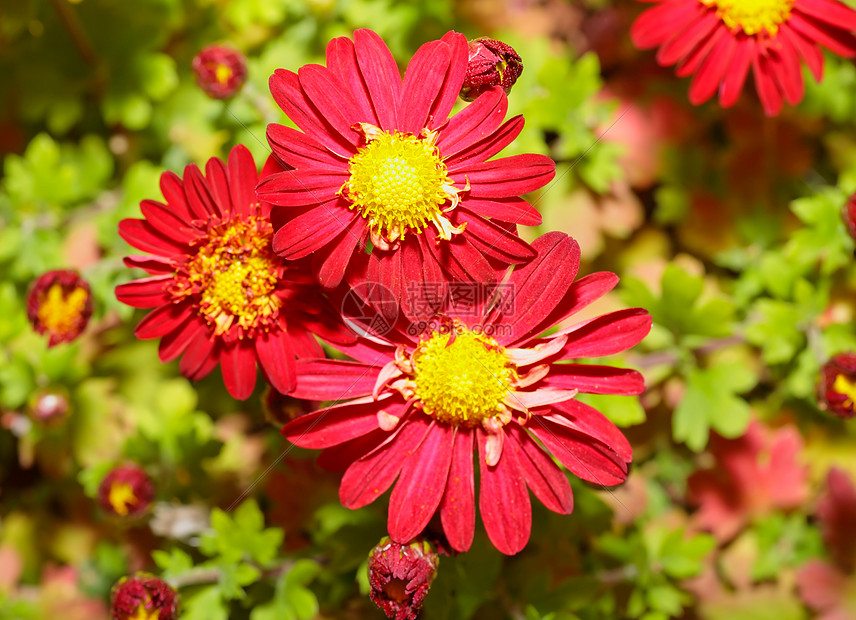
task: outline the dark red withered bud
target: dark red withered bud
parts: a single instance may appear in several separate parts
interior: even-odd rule
[[[206,94],[213,98],[220,99],[228,98],[236,94],[242,87],[247,77],[247,67],[246,58],[238,51],[229,47],[215,44],[203,48],[194,58],[192,62],[192,68],[196,76],[197,82]]]
[[[89,285],[75,270],[54,270],[43,274],[32,283],[27,298],[27,315],[37,333],[49,335],[48,346],[51,347],[64,342],[70,342],[77,338],[85,328],[92,314],[93,309],[91,291]]]
[[[401,545],[386,537],[370,553],[368,567],[371,600],[390,618],[397,620],[415,620],[436,574],[440,558],[428,542],[417,539],[406,545]]]
[[[500,41],[483,37],[469,42],[469,52],[468,65],[460,95],[465,101],[473,101],[484,92],[494,86],[500,86],[508,94],[523,70],[522,60],[512,47]]]
[[[843,219],[849,234],[854,239],[856,239],[856,194],[852,194],[848,199],[842,211]]]
[[[162,580],[148,573],[138,573],[131,577],[122,577],[113,587],[111,593],[111,620],[175,620],[178,616],[178,596],[176,591]]]
[[[125,518],[137,517],[146,512],[151,505],[155,497],[154,486],[150,478],[143,469],[135,465],[122,465],[109,472],[102,481],[98,490],[98,502],[102,509],[109,514]]]
[[[51,388],[39,390],[32,395],[29,400],[28,412],[32,420],[41,425],[47,427],[54,427],[59,425],[67,419],[70,413],[70,405],[67,393],[63,390],[58,388]]]
[[[842,353],[834,356],[822,367],[821,372],[818,398],[820,407],[830,413],[839,417],[850,418],[856,414],[856,353]]]

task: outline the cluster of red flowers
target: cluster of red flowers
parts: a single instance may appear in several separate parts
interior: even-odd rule
[[[201,379],[219,365],[226,388],[237,399],[253,394],[258,368],[276,391],[298,398],[335,403],[291,420],[282,431],[295,445],[322,449],[322,466],[343,472],[340,501],[351,509],[366,505],[394,486],[389,503],[389,534],[397,550],[419,536],[435,516],[445,534],[444,547],[464,552],[472,545],[477,502],[490,540],[502,553],[515,554],[527,544],[531,525],[530,491],[551,510],[567,515],[573,507],[570,483],[557,462],[582,479],[604,486],[625,480],[632,449],[620,431],[598,411],[574,399],[578,393],[639,394],[645,385],[636,371],[572,361],[617,353],[636,345],[649,331],[651,319],[642,308],[618,311],[548,332],[616,286],[614,273],[596,273],[576,280],[580,259],[578,243],[563,233],[548,233],[529,245],[517,235],[517,224],[539,225],[541,216],[521,195],[541,188],[554,177],[555,163],[540,154],[493,158],[519,135],[525,121],[519,116],[506,120],[507,93],[523,66],[515,51],[488,39],[469,44],[458,32],[425,44],[415,54],[402,77],[389,49],[374,32],[359,29],[352,38],[336,38],[328,45],[326,64],[276,71],[270,81],[272,96],[299,129],[270,124],[267,134],[273,152],[260,174],[244,146],[234,147],[226,164],[213,158],[202,171],[190,164],[181,178],[169,171],[161,177],[163,202],[144,200],[141,219],[122,220],[119,231],[124,240],[147,254],[126,257],[126,265],[146,271],[149,276],[117,287],[117,298],[133,307],[153,309],[135,329],[139,338],[160,338],[160,358],[165,362],[181,357],[179,368],[189,379]],[[431,580],[422,570],[420,583],[403,584],[394,614],[414,614]],[[128,511],[136,509],[124,484],[105,487],[103,505]],[[407,571],[397,563],[374,567],[376,578],[401,579]],[[478,292],[464,303],[447,292],[455,285],[474,286]],[[442,291],[424,304],[411,303],[413,287]],[[355,361],[327,360],[318,339],[350,356]],[[449,117],[461,91],[473,102]],[[363,310],[358,317],[341,311],[349,300]],[[478,455],[479,497],[475,497],[474,453]]]

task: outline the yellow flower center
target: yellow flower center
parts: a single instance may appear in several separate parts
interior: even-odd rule
[[[123,482],[113,482],[110,487],[108,497],[108,501],[118,515],[125,516],[129,513],[131,505],[137,502],[137,498],[130,484]]]
[[[436,332],[421,342],[412,356],[415,396],[421,401],[424,411],[439,421],[456,426],[473,427],[504,410],[503,402],[516,378],[516,372],[505,355],[503,348],[491,338],[458,326],[453,333]]]
[[[746,35],[755,35],[765,30],[769,35],[776,35],[779,25],[788,20],[795,0],[699,0],[703,4],[710,7],[715,7],[717,16],[732,30],[741,29]]]
[[[129,617],[128,620],[159,620],[160,616],[160,609],[154,607],[151,609],[146,610],[146,604],[149,602],[145,602],[140,604],[132,616]]]
[[[227,83],[228,80],[232,78],[233,74],[232,70],[229,66],[222,64],[218,64],[215,69],[215,78],[218,83],[223,84]]]
[[[853,407],[856,402],[856,385],[843,374],[837,375],[832,387],[834,391],[847,397],[847,399],[843,404],[847,407]]]
[[[89,297],[89,293],[81,287],[77,287],[67,294],[61,285],[57,283],[51,286],[41,299],[37,312],[38,321],[51,333],[64,334],[74,329],[79,322]]]
[[[390,133],[375,129],[367,137],[368,143],[350,159],[350,177],[341,190],[352,202],[350,208],[355,209],[365,218],[374,233],[392,241],[403,237],[409,229],[419,234],[430,222],[441,216],[441,207],[448,199],[453,181],[447,177],[446,167],[431,140],[396,132]]]
[[[171,290],[172,294],[180,298],[195,293],[198,297],[201,313],[214,328],[216,336],[225,333],[235,324],[245,330],[272,325],[283,302],[274,294],[279,274],[278,261],[271,249],[272,226],[269,221],[253,215],[247,222],[238,220],[222,226],[213,228],[196,255],[185,264],[187,279],[178,279]]]

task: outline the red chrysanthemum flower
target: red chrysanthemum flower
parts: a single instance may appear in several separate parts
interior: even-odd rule
[[[657,4],[641,15],[631,28],[631,36],[636,46],[644,49],[658,47],[657,62],[663,66],[677,65],[677,76],[684,77],[695,74],[689,92],[690,101],[697,106],[718,92],[720,103],[727,108],[737,101],[751,67],[757,92],[767,115],[778,115],[784,99],[793,106],[802,99],[804,92],[801,61],[807,65],[817,81],[821,80],[823,67],[822,46],[837,54],[848,58],[856,55],[856,11],[835,0],[640,0]]]
[[[282,432],[301,448],[324,448],[320,462],[325,468],[345,470],[340,489],[340,501],[351,509],[373,502],[398,479],[390,499],[388,529],[392,539],[403,544],[420,534],[437,511],[450,547],[463,552],[471,546],[475,520],[473,453],[477,445],[480,476],[479,508],[490,540],[502,553],[515,554],[529,541],[531,510],[527,486],[549,509],[566,515],[573,509],[570,482],[542,446],[579,478],[606,486],[624,481],[632,448],[620,431],[599,412],[573,398],[578,393],[639,394],[645,385],[637,371],[561,361],[614,354],[637,344],[649,331],[652,319],[643,309],[622,310],[585,321],[542,338],[538,336],[615,287],[617,276],[604,271],[573,282],[579,265],[579,245],[562,233],[548,233],[532,243],[537,255],[530,263],[513,271],[508,281],[494,287],[492,294],[460,312],[447,305],[435,324],[423,331],[402,329],[401,321],[385,338],[375,337],[341,349],[359,361],[302,360],[296,397],[348,401],[301,417],[287,424]]]
[[[846,352],[835,355],[821,367],[818,394],[819,407],[840,418],[852,418],[856,413],[856,353]]]
[[[312,284],[311,274],[295,264],[286,265],[270,248],[273,231],[269,220],[270,204],[258,201],[254,192],[259,176],[249,151],[243,146],[234,147],[225,166],[218,158],[208,160],[205,179],[196,165],[187,166],[183,180],[169,171],[161,176],[161,188],[167,204],[146,200],[140,204],[145,219],[125,219],[119,225],[119,234],[131,245],[154,254],[126,257],[125,264],[145,270],[152,276],[116,287],[117,299],[137,308],[156,308],[141,321],[134,333],[140,338],[162,338],[159,354],[162,361],[171,361],[183,353],[179,370],[192,380],[205,377],[219,362],[226,387],[234,398],[247,398],[255,387],[257,362],[268,381],[279,391],[288,393],[295,385],[295,356],[317,357],[323,351],[307,329],[324,331],[327,306]],[[280,168],[270,160],[265,171]]]
[[[239,51],[223,45],[211,45],[204,48],[193,58],[192,67],[198,84],[206,94],[213,98],[220,99],[228,98],[236,94],[242,87],[247,77],[247,67],[246,58]]]
[[[520,195],[541,187],[553,177],[556,165],[547,157],[531,154],[489,160],[517,136],[525,123],[520,115],[503,123],[508,99],[500,88],[492,89],[452,118],[447,118],[459,94],[467,68],[468,48],[465,36],[452,32],[419,48],[408,66],[403,81],[392,55],[379,36],[368,30],[357,30],[353,40],[337,37],[327,46],[327,66],[306,65],[296,73],[280,69],[270,78],[271,95],[301,131],[272,123],[266,132],[275,156],[291,170],[267,178],[259,185],[258,196],[274,204],[275,252],[290,260],[313,254],[320,283],[334,288],[347,273],[350,284],[366,279],[383,284],[399,299],[406,298],[403,288],[408,281],[435,282],[450,279],[479,282],[496,280],[499,268],[532,259],[533,249],[516,235],[516,224],[537,225],[542,218]],[[362,259],[359,268],[349,265],[353,257]],[[371,256],[361,251],[372,241]]]
[[[111,620],[175,620],[178,616],[178,596],[175,590],[162,580],[147,573],[139,573],[131,577],[123,577],[113,587],[111,593]]]
[[[149,476],[143,469],[136,465],[122,465],[111,470],[100,483],[97,496],[99,505],[106,513],[120,517],[137,517],[146,512],[151,505],[155,498],[154,486]]]
[[[93,312],[93,306],[90,285],[74,270],[54,270],[45,273],[35,280],[31,286],[27,298],[27,315],[37,333],[48,335],[48,347],[75,340],[85,328]]]
[[[416,620],[437,572],[440,557],[427,541],[417,540],[405,545],[384,538],[374,548],[370,554],[367,566],[371,600],[390,618],[397,620]]]

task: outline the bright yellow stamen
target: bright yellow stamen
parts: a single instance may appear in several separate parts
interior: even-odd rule
[[[132,616],[129,617],[128,620],[159,620],[160,616],[160,609],[154,608],[147,610],[145,607],[145,603],[141,603]]]
[[[756,35],[765,30],[769,35],[776,35],[779,25],[788,20],[795,0],[699,0],[702,4],[716,8],[717,15],[731,30],[741,30],[748,35]]]
[[[89,294],[84,288],[78,287],[66,294],[61,284],[53,284],[42,298],[37,311],[37,316],[40,323],[51,333],[64,334],[75,328],[79,322],[86,305]]]
[[[130,506],[138,501],[138,500],[130,484],[123,482],[113,482],[110,487],[108,497],[108,501],[118,515],[125,516],[130,512]]]
[[[501,347],[491,338],[457,326],[451,344],[449,333],[437,332],[420,344],[412,356],[415,395],[421,402],[425,412],[442,422],[458,426],[473,427],[505,410],[503,403],[517,375]]]
[[[278,278],[276,265],[277,261],[271,250],[272,227],[268,220],[253,216],[247,221],[235,221],[227,225],[213,229],[197,253],[185,266],[188,280],[178,280],[171,292],[179,298],[195,293],[199,295],[201,313],[215,329],[215,335],[223,334],[236,324],[246,330],[272,323],[283,301],[274,294]]]
[[[843,404],[847,407],[853,407],[856,402],[856,385],[843,374],[837,375],[832,387],[834,391],[847,397]]]
[[[368,143],[350,159],[350,178],[340,190],[351,202],[350,208],[355,209],[365,218],[374,234],[392,242],[403,237],[409,230],[419,234],[430,223],[443,219],[441,207],[450,199],[456,205],[456,191],[451,188],[453,181],[447,175],[447,169],[431,139],[395,132],[389,133],[364,123],[363,129]]]
[[[229,66],[222,64],[217,64],[215,71],[215,78],[218,83],[224,84],[233,77],[233,70]]]

